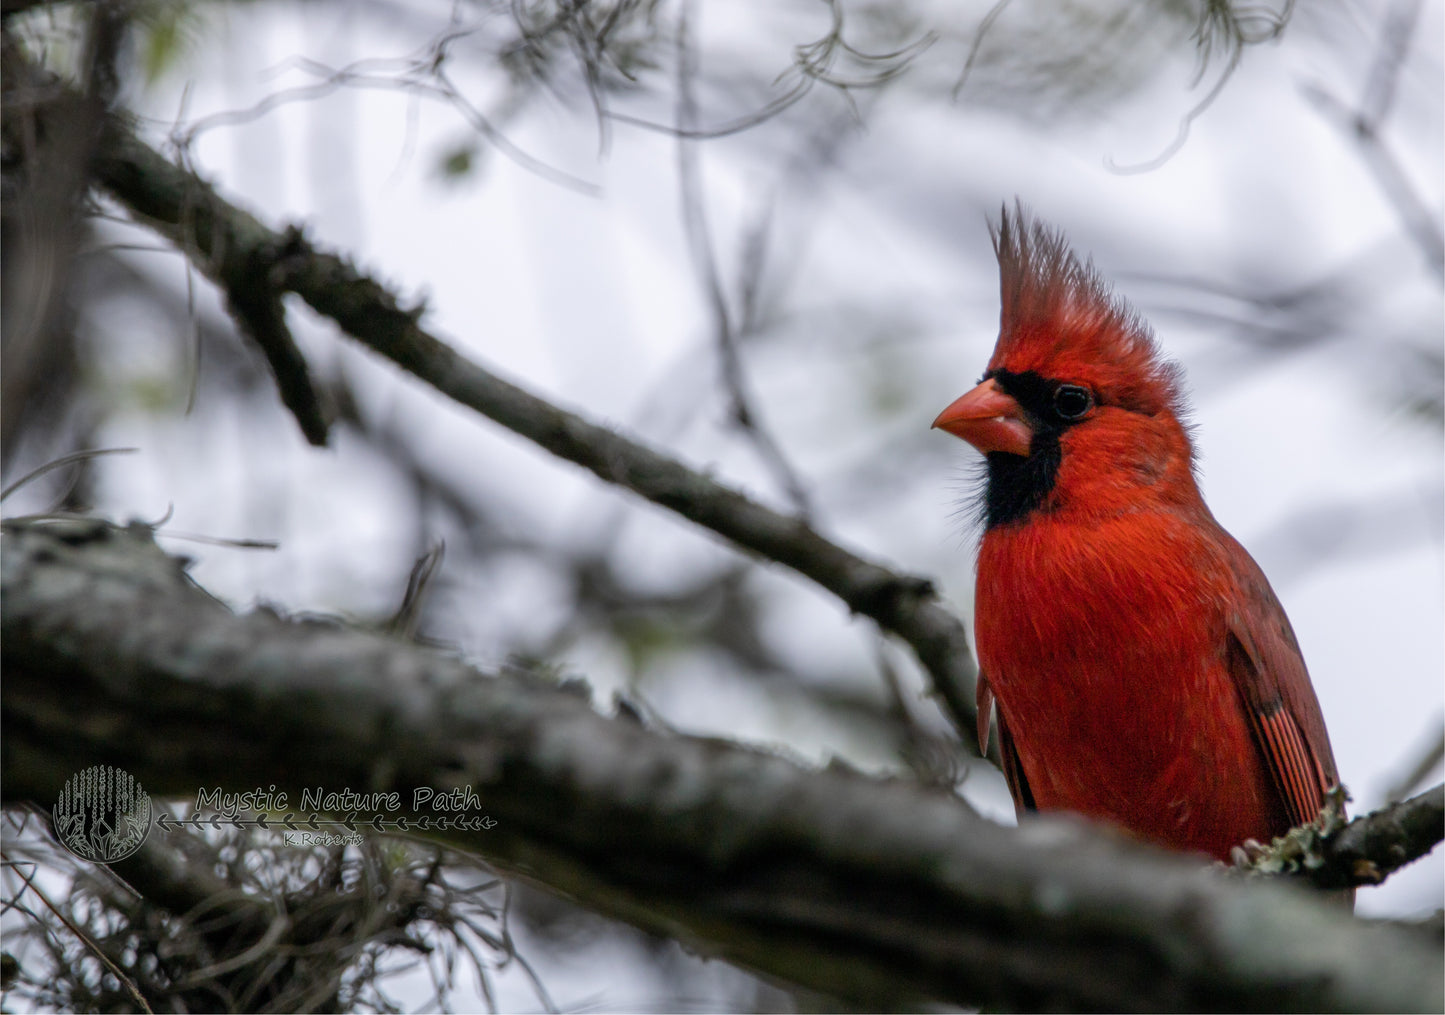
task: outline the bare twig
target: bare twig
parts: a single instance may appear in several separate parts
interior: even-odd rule
[[[422,610],[433,579],[439,571],[445,552],[445,542],[439,541],[416,560],[410,572],[402,600],[395,613],[386,621],[384,629],[408,640],[415,640]]]
[[[1417,787],[1440,763],[1445,754],[1445,728],[1437,731],[1433,739],[1426,748],[1418,757],[1394,782],[1386,792],[1385,799],[1392,803],[1403,799],[1405,795]]]
[[[1438,785],[1416,796],[1354,820],[1324,843],[1322,865],[1304,873],[1318,887],[1329,889],[1381,883],[1391,873],[1432,851],[1440,841],[1445,823],[1445,785]]]
[[[956,102],[967,82],[982,46],[994,24],[1008,6],[1010,0],[997,0],[981,21],[975,33],[961,73],[952,90],[951,97]]]
[[[1198,54],[1195,85],[1202,81],[1217,45],[1222,42],[1228,54],[1224,67],[1215,83],[1203,97],[1180,118],[1175,138],[1155,157],[1138,163],[1120,165],[1111,157],[1105,158],[1106,166],[1116,174],[1129,175],[1150,172],[1168,162],[1187,142],[1192,125],[1216,100],[1237,70],[1247,45],[1256,44],[1278,37],[1283,31],[1293,12],[1294,0],[1286,0],[1283,10],[1278,13],[1255,7],[1238,7],[1230,0],[1205,0],[1194,36]]]
[[[111,974],[115,976],[142,1011],[149,1013],[153,1011],[131,977],[127,976],[101,947],[72,920],[61,911],[32,877],[25,877],[25,890],[35,894],[50,913],[92,954],[96,956]],[[7,866],[15,866],[8,855],[0,852],[0,857]]]
[[[34,480],[54,470],[75,463],[86,462],[103,455],[136,453],[139,449],[126,447],[128,448],[110,448],[82,450],[65,455],[42,464],[0,490],[0,501],[4,500],[17,490]]]
[[[1284,875],[1307,881],[1322,890],[1335,891],[1382,883],[1391,873],[1432,851],[1445,835],[1445,786],[1437,786],[1412,798],[1347,822],[1344,808],[1349,795],[1338,785],[1327,792],[1324,806],[1316,819],[1295,827],[1265,846],[1251,840],[1233,849],[1235,867],[1253,875]]]
[[[249,336],[261,350],[271,368],[282,403],[289,409],[309,443],[323,447],[328,441],[329,424],[311,377],[309,365],[290,332],[280,295],[267,277],[277,259],[284,257],[290,234],[285,234],[280,244],[254,248],[230,271],[212,276],[224,289],[228,309],[243,333]]]
[[[956,742],[939,737],[925,728],[914,714],[903,679],[889,657],[889,645],[880,636],[875,644],[875,658],[889,696],[889,713],[898,728],[902,759],[922,784],[952,790],[958,785],[963,769]]]
[[[802,481],[757,412],[742,363],[739,345],[743,337],[733,320],[716,261],[703,198],[698,151],[686,134],[695,127],[696,105],[693,89],[697,72],[696,59],[690,41],[691,0],[684,0],[677,28],[677,120],[678,126],[677,153],[683,222],[693,257],[713,315],[713,328],[719,352],[722,378],[730,400],[732,420],[755,448],[764,465],[785,490],[801,518],[811,518],[810,500]]]
[[[83,87],[86,93],[103,108],[109,108],[114,102],[119,83],[116,65],[130,25],[133,3],[129,0],[110,0],[92,5],[86,29],[83,63]]]
[[[285,105],[322,98],[344,87],[393,91],[440,100],[451,106],[473,130],[503,155],[523,168],[554,183],[593,197],[600,193],[598,186],[545,162],[520,147],[452,81],[445,68],[453,45],[471,36],[478,28],[452,25],[412,56],[396,58],[366,58],[336,69],[307,58],[293,58],[288,65],[318,79],[316,83],[283,89],[262,99],[246,109],[221,112],[200,119],[173,135],[172,140],[180,151],[188,151],[199,136],[213,129],[254,121]]]
[[[1408,232],[1425,256],[1437,280],[1445,284],[1445,228],[1441,224],[1438,211],[1431,211],[1413,186],[1400,163],[1380,133],[1393,104],[1398,77],[1410,45],[1421,8],[1421,0],[1397,0],[1387,11],[1376,55],[1358,107],[1353,109],[1322,85],[1308,82],[1301,86],[1304,95],[1328,119],[1355,140],[1361,156]]]
[[[662,123],[610,110],[607,115],[617,122],[689,140],[716,139],[745,131],[777,116],[799,102],[819,83],[829,86],[850,102],[853,90],[875,88],[900,76],[917,55],[932,45],[936,37],[930,32],[895,50],[882,53],[867,53],[848,43],[844,35],[844,12],[840,0],[824,0],[830,12],[830,27],[819,39],[794,47],[793,63],[776,81],[791,81],[782,93],[758,110],[714,126],[682,128],[677,122]],[[852,77],[836,69],[841,58],[862,67],[863,71]]]
[[[1423,4],[1421,0],[1396,0],[1386,12],[1379,43],[1360,103],[1359,117],[1377,127],[1384,122],[1392,107],[1400,74],[1411,43]]]

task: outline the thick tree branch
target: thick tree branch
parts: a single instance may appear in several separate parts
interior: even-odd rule
[[[930,581],[897,573],[838,546],[800,520],[779,513],[649,447],[553,405],[471,361],[419,325],[420,308],[405,309],[390,291],[337,255],[317,250],[295,229],[278,234],[218,195],[208,182],[171,162],[140,140],[119,118],[108,118],[94,164],[97,182],[142,220],[176,243],[212,278],[227,279],[242,273],[250,285],[270,284],[275,298],[292,291],[351,336],[451,398],[606,480],[626,488],[709,529],[762,558],[785,565],[837,595],[853,612],[867,616],[908,643],[927,672],[964,742],[977,752],[972,688],[977,673],[962,622],[939,603]]]
[[[298,802],[303,786],[361,792],[472,787],[496,823],[489,831],[428,833],[614,916],[780,978],[865,1004],[912,1007],[927,1001],[1033,1008],[1136,1010],[1437,1011],[1445,1004],[1440,950],[1405,929],[1356,922],[1338,908],[1279,884],[1222,880],[1207,869],[1056,818],[1009,830],[983,820],[952,795],[834,769],[815,771],[725,742],[664,735],[600,716],[574,694],[529,679],[487,677],[458,661],[376,634],[258,612],[238,618],[187,580],[179,562],[159,552],[145,527],[69,521],[8,525],[3,538],[3,796],[48,802],[78,768],[103,761],[129,770],[151,793],[191,798],[203,786],[242,790],[274,784]]]

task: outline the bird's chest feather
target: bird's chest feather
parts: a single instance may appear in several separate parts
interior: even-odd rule
[[[1187,520],[1168,512],[1139,513],[1083,523],[1041,515],[1024,524],[990,528],[980,549],[976,604],[976,634],[981,664],[1006,717],[1039,808],[1065,808],[1116,820],[1145,833],[1155,824],[1161,840],[1176,838],[1180,828],[1216,824],[1221,816],[1210,814],[1212,784],[1258,783],[1254,753],[1235,690],[1223,663],[1227,572]]]

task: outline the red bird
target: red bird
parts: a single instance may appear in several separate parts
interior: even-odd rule
[[[1162,358],[1148,326],[1059,235],[1020,209],[991,232],[1001,271],[1001,333],[981,383],[945,409],[932,424],[969,442],[988,457],[976,591],[979,737],[986,746],[992,716],[1010,789],[1018,810],[1068,810],[1114,823],[1158,845],[1225,858],[1246,839],[1265,841],[1319,815],[1325,791],[1339,781],[1325,723],[1289,620],[1256,562],[1213,518],[1197,486],[1178,367]]]

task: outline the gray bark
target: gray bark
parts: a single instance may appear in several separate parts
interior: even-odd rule
[[[667,735],[599,715],[577,694],[519,674],[489,676],[454,658],[369,632],[258,611],[239,617],[195,586],[139,525],[122,530],[89,520],[7,525],[3,553],[3,796],[50,802],[70,773],[99,762],[123,766],[154,794],[193,799],[199,787],[284,789],[298,802],[303,786],[369,791],[472,786],[497,824],[486,830],[426,833],[595,909],[780,979],[871,1006],[915,1006],[926,1002],[1085,1010],[1439,1011],[1445,1006],[1440,949],[1406,928],[1356,921],[1340,908],[1281,883],[1239,880],[1063,819],[1040,820],[1012,830],[983,820],[952,794],[834,768],[818,770],[722,741]]]

